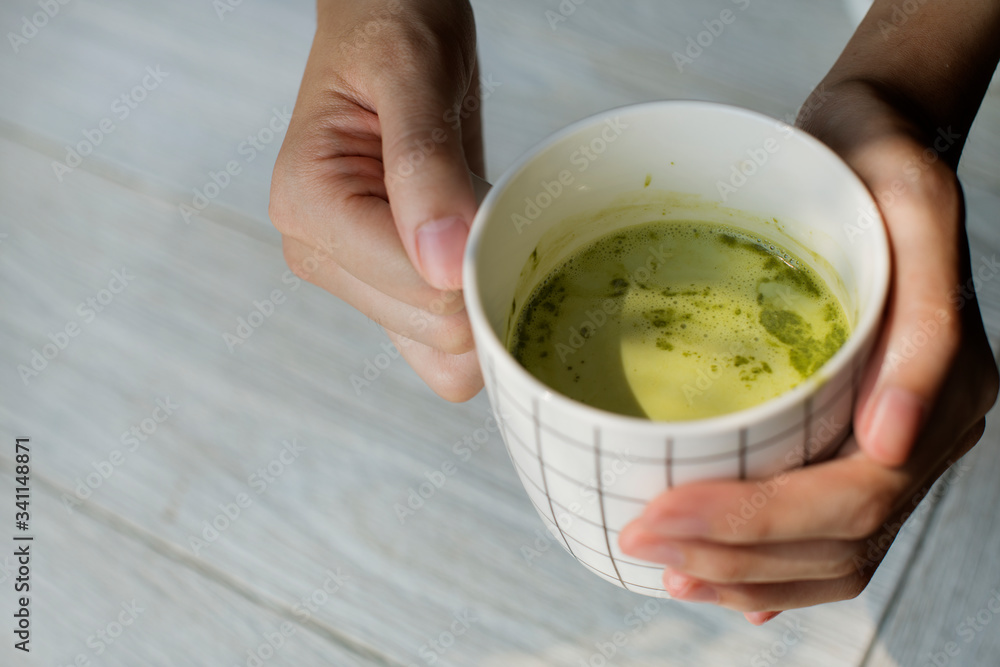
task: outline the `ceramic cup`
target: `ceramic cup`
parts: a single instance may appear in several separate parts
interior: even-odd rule
[[[758,113],[719,104],[677,101],[640,104],[599,114],[558,132],[517,162],[487,194],[471,227],[464,263],[464,294],[488,395],[513,463],[527,493],[554,539],[596,575],[634,592],[663,597],[662,567],[627,556],[618,548],[618,533],[656,496],[674,485],[713,478],[752,479],[821,461],[836,452],[851,434],[851,417],[860,375],[878,329],[889,284],[889,247],[881,217],[865,185],[829,148],[805,133]],[[853,329],[846,343],[818,372],[788,392],[750,409],[696,421],[660,422],[610,413],[579,403],[548,388],[523,368],[505,347],[519,307],[545,274],[582,245],[615,229],[655,219],[720,221],[743,229],[764,241],[776,241],[812,265],[839,297]],[[749,503],[766,502],[764,483]]]

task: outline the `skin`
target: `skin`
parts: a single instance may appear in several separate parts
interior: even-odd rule
[[[997,372],[975,297],[960,306],[954,295],[971,277],[962,192],[954,170],[970,126],[1000,55],[1000,4],[970,0],[927,3],[901,27],[891,31],[894,2],[878,2],[831,71],[804,106],[798,124],[832,147],[854,168],[875,195],[889,232],[893,262],[893,283],[881,337],[866,371],[854,418],[856,438],[835,461],[790,473],[776,495],[745,525],[734,530],[724,518],[759,490],[754,482],[711,482],[688,485],[661,495],[620,536],[622,551],[667,565],[663,581],[677,599],[708,602],[744,612],[753,624],[765,623],[782,610],[855,597],[865,588],[904,519],[933,482],[981,438],[985,415],[997,397]],[[939,322],[938,329],[912,359],[906,357],[907,345],[928,321]],[[943,131],[961,137],[930,162],[925,155]]]
[[[766,622],[780,611],[854,597],[866,587],[898,529],[931,484],[982,437],[985,415],[997,397],[998,375],[975,298],[953,298],[971,275],[962,193],[955,171],[964,141],[1000,55],[1000,4],[986,0],[930,0],[904,21],[893,22],[894,1],[880,0],[806,104],[797,123],[838,152],[874,192],[886,223],[893,253],[893,282],[880,339],[867,368],[854,418],[856,436],[835,460],[785,474],[775,494],[746,524],[733,529],[725,518],[759,490],[755,482],[715,481],[686,485],[660,495],[619,537],[624,552],[665,565],[664,582],[677,599],[715,603],[742,612],[755,624]],[[477,112],[456,118],[455,110],[479,108],[473,14],[466,0],[319,0],[317,32],[290,127],[276,165],[272,185],[271,218],[283,237],[285,257],[294,273],[332,293],[381,324],[419,375],[441,396],[453,402],[470,399],[483,387],[460,290],[461,253],[476,206],[468,172],[483,174],[481,121]],[[905,352],[929,320],[938,325],[915,356]],[[941,130],[954,139],[946,146],[938,140]]]
[[[410,365],[440,396],[452,401],[467,401],[483,387],[460,291],[462,251],[477,206],[469,173],[484,174],[474,21],[471,8],[465,0],[319,0],[316,35],[286,138],[277,160],[272,181],[270,217],[282,235],[285,258],[294,273],[337,296],[383,326]],[[426,230],[450,222],[437,241]]]

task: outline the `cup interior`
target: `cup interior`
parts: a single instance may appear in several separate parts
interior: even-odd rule
[[[499,181],[483,203],[473,225],[466,256],[465,283],[473,327],[480,316],[488,324],[490,344],[504,348],[520,310],[535,285],[578,248],[616,229],[654,220],[694,220],[731,225],[787,248],[816,270],[841,301],[853,329],[846,345],[826,366],[853,354],[856,340],[868,339],[877,326],[888,285],[888,243],[875,203],[859,178],[829,149],[809,135],[766,116],[738,108],[702,102],[665,102],[644,104],[608,112],[566,128],[523,159]]]

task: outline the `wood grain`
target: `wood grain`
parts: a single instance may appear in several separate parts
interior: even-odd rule
[[[782,641],[787,621],[802,627],[802,642],[781,646],[792,665],[910,664],[937,645],[1000,577],[989,557],[997,531],[984,520],[997,498],[986,453],[982,470],[947,489],[925,536],[926,512],[907,528],[868,590],[857,600],[790,613],[758,630],[730,611],[666,602],[637,628],[628,614],[647,600],[599,581],[552,543],[534,560],[522,555],[545,530],[525,496],[497,434],[487,432],[485,397],[457,406],[438,400],[400,360],[392,361],[370,385],[357,392],[351,380],[384,353],[388,338],[366,318],[316,288],[290,280],[266,212],[270,174],[280,137],[248,161],[239,148],[281,108],[291,108],[311,38],[313,5],[303,0],[245,2],[221,21],[209,2],[156,3],[133,0],[74,0],[18,54],[0,48],[0,78],[14,94],[0,96],[0,332],[0,437],[26,433],[42,444],[37,456],[39,519],[39,663],[66,663],[122,599],[142,596],[152,610],[100,664],[244,664],[246,650],[282,621],[296,622],[300,634],[267,665],[428,665],[428,640],[441,637],[465,611],[477,619],[436,661],[452,665],[579,665],[621,630],[628,638],[617,665],[747,664]],[[483,73],[503,83],[485,104],[489,173],[494,179],[523,151],[564,124],[601,109],[646,99],[701,98],[739,104],[779,116],[792,113],[838,53],[851,28],[837,5],[758,0],[682,73],[671,56],[731,2],[621,4],[590,0],[553,31],[544,15],[559,3],[476,2]],[[963,167],[975,263],[997,251],[999,104],[993,92],[981,115]],[[75,171],[58,181],[51,165],[112,111],[111,104],[158,64],[170,73]],[[177,209],[233,158],[244,171],[188,225]],[[16,370],[72,320],[82,331],[27,387]],[[230,352],[223,337],[276,289],[285,298],[252,336]],[[304,622],[292,610],[340,567],[352,580]],[[459,470],[403,523],[397,507],[450,460]],[[135,279],[90,322],[77,310],[124,268]],[[150,417],[167,397],[180,407],[130,452],[121,435]],[[196,550],[190,542],[244,493],[249,503],[217,538]],[[65,504],[116,449],[126,458],[78,507]],[[988,280],[980,286],[990,336],[1000,336],[1000,285]],[[278,460],[287,440],[303,450],[262,488],[260,470]],[[15,26],[38,6],[21,0],[0,7],[0,26]],[[483,436],[484,446],[464,462],[452,447],[464,437]],[[961,655],[970,660],[992,646],[982,633]],[[933,613],[914,614],[931,599],[925,578],[942,592]],[[963,544],[964,567],[951,567]],[[993,429],[979,450],[998,441]]]
[[[1000,551],[1000,524],[996,510],[998,502],[997,480],[1000,476],[1000,426],[995,419],[989,422],[983,441],[933,490],[943,498],[929,525],[922,547],[913,560],[889,609],[869,658],[863,665],[893,665],[942,664],[962,667],[993,664],[1000,653],[1000,634],[996,629],[1000,620],[1000,564],[996,556]]]

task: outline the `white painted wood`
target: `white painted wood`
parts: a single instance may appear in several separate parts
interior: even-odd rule
[[[1000,649],[1000,564],[1000,524],[996,511],[1000,498],[996,480],[1000,477],[1000,427],[995,419],[990,421],[984,441],[960,462],[954,477],[946,478],[947,492],[934,515],[925,539],[904,578],[866,666],[939,664],[960,667],[996,664]]]
[[[221,571],[178,564],[156,539],[143,543],[123,520],[115,517],[113,525],[81,514],[66,522],[57,496],[33,475],[31,566],[31,637],[28,654],[14,650],[10,637],[15,604],[11,593],[18,566],[5,529],[3,554],[0,558],[0,578],[4,593],[0,602],[4,620],[4,640],[0,645],[0,660],[4,665],[57,666],[74,665],[173,667],[177,665],[246,665],[251,651],[267,657],[273,644],[279,647],[265,664],[290,665],[348,665],[379,664],[332,643],[317,623],[291,623],[313,613],[279,605],[269,610],[268,600]],[[0,493],[5,500],[12,497],[14,484],[6,458],[0,478]],[[336,584],[319,577],[303,595],[323,599],[316,590],[336,590]],[[38,439],[32,443],[37,464],[45,461],[46,442]]]
[[[496,435],[402,527],[393,507],[455,456],[451,444],[484,427],[487,405],[482,398],[460,407],[441,403],[398,361],[359,398],[350,387],[349,374],[364,372],[359,343],[377,333],[370,323],[315,289],[288,290],[288,301],[233,355],[221,335],[281,283],[282,261],[277,249],[212,223],[181,227],[156,202],[85,173],[50,197],[52,185],[37,177],[46,162],[14,144],[3,142],[2,184],[23,173],[23,188],[3,191],[11,220],[33,217],[42,222],[15,226],[0,255],[8,346],[1,416],[12,432],[25,432],[50,445],[37,463],[66,495],[122,446],[119,435],[152,414],[158,398],[169,398],[180,406],[74,513],[60,507],[52,521],[76,523],[90,506],[115,515],[173,545],[170,552],[184,568],[201,561],[267,596],[290,602],[334,563],[358,577],[359,585],[330,602],[317,618],[405,665],[425,641],[447,629],[455,612],[470,607],[483,619],[449,655],[454,664],[477,664],[492,655],[526,660],[536,653],[554,665],[590,654],[594,640],[623,629],[627,612],[645,600],[599,581],[554,545],[529,565],[520,548],[532,544],[542,526],[521,489]],[[686,650],[695,665],[706,656],[772,641],[780,629],[754,631],[737,614],[673,604],[635,642],[636,660],[665,651]],[[10,371],[70,318],[81,322],[82,332],[24,392]],[[858,600],[844,613],[834,606],[802,613],[802,618],[843,617],[857,641],[847,645],[826,630],[815,630],[821,653],[842,657],[861,654],[868,621]],[[133,271],[135,281],[89,326],[76,316],[75,304],[102,289],[115,267]],[[242,517],[195,558],[189,540],[242,492],[253,500]],[[248,478],[279,455],[282,440],[296,438],[306,450],[259,496]],[[891,589],[891,568],[887,585],[872,587],[875,610]],[[689,643],[698,636],[727,638],[725,642]],[[381,353],[375,342],[365,355]]]
[[[146,634],[120,664],[222,664],[318,586],[328,568],[340,566],[356,579],[304,625],[302,654],[282,654],[269,664],[426,664],[419,647],[449,628],[456,612],[471,608],[480,619],[438,661],[456,665],[576,665],[627,625],[626,613],[647,600],[600,582],[555,546],[529,564],[520,552],[544,528],[526,499],[496,434],[402,526],[393,507],[455,456],[451,446],[484,426],[488,407],[483,397],[457,407],[438,400],[401,361],[394,361],[358,396],[350,381],[383,353],[387,339],[371,322],[316,288],[287,284],[277,236],[266,219],[267,191],[277,140],[195,221],[186,226],[176,208],[237,152],[246,135],[266,126],[274,107],[291,106],[311,37],[312,2],[247,1],[221,22],[209,3],[74,0],[17,55],[0,47],[0,78],[11,93],[0,100],[0,329],[0,437],[26,432],[46,446],[35,462],[46,481],[39,510],[52,559],[39,568],[40,592],[51,612],[50,647],[68,647],[129,590],[147,590],[179,632]],[[730,2],[620,4],[591,0],[552,31],[544,15],[559,3],[476,2],[484,72],[503,84],[485,105],[489,174],[493,179],[524,150],[555,129],[596,110],[647,99],[694,97],[740,104],[780,116],[791,113],[836,56],[850,28],[838,5],[757,0],[687,71],[678,73],[670,55]],[[907,529],[867,592],[858,600],[787,614],[770,626],[752,629],[738,615],[713,608],[668,603],[628,641],[618,665],[746,664],[782,636],[785,616],[805,628],[804,641],[788,648],[798,664],[859,665],[922,530],[920,522]],[[998,206],[997,153],[1000,105],[993,94],[984,109],[962,171],[968,185],[974,261],[1000,247],[993,223]],[[111,102],[157,63],[172,73],[63,184],[54,179],[50,162],[109,113]],[[157,399],[169,397],[181,406],[73,513],[53,503],[122,445],[119,435],[152,415]],[[43,374],[24,388],[15,369],[71,319],[85,326]],[[230,354],[222,337],[276,288],[288,298],[248,341]],[[195,555],[189,539],[241,492],[253,501],[231,528]],[[97,294],[123,266],[136,278],[92,323],[84,323],[76,305]],[[306,449],[259,495],[249,479],[293,438]],[[955,592],[975,588],[990,572],[984,563],[955,572],[932,558],[925,571],[948,572]],[[949,527],[972,551],[996,536],[956,514]],[[1000,287],[982,284],[989,333],[1000,336]],[[0,26],[13,26],[37,5],[21,0],[0,7]],[[925,628],[894,605],[884,628]],[[955,594],[954,610],[978,603],[972,590]],[[925,601],[913,580],[902,592]],[[72,656],[51,653],[45,664]]]

